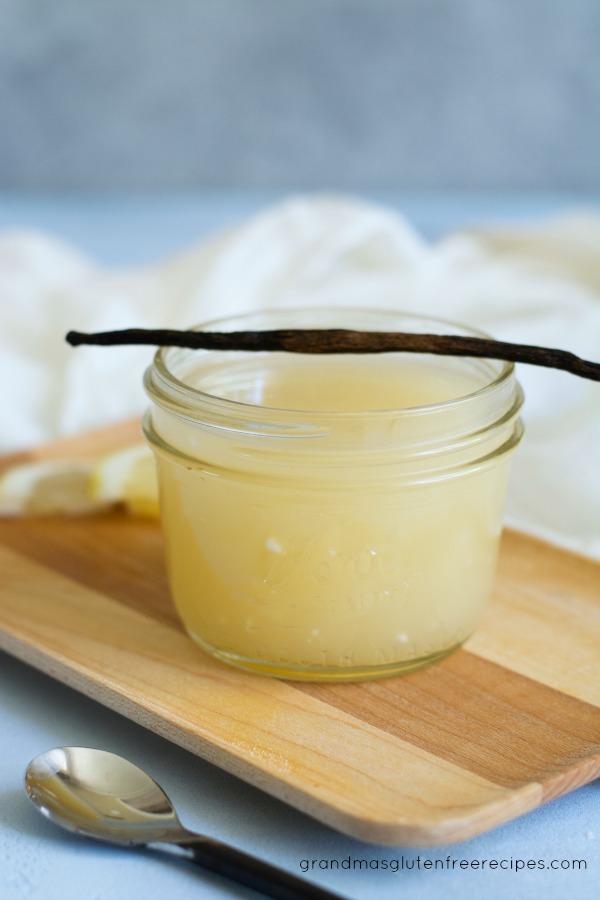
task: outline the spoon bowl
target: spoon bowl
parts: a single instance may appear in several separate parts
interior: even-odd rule
[[[25,774],[26,793],[43,814],[57,824],[72,832],[94,838],[127,845],[157,842],[174,842],[185,835],[171,802],[160,786],[145,772],[124,758],[105,751],[81,747],[62,747],[52,749],[41,754],[30,763]]]
[[[146,846],[165,850],[165,844],[177,845],[189,861],[280,900],[342,900],[339,896],[226,844],[188,830],[180,822],[171,801],[159,785],[145,772],[127,760],[110,752],[82,747],[61,747],[45,751],[29,763],[25,775],[25,786],[27,794],[42,814],[70,832],[122,846]]]

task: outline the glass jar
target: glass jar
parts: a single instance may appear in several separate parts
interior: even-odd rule
[[[167,564],[173,600],[187,631],[207,652],[232,665],[267,675],[310,681],[347,681],[395,675],[435,662],[461,645],[476,628],[492,589],[500,534],[509,456],[523,433],[518,415],[523,398],[512,364],[498,361],[419,354],[307,355],[266,352],[231,352],[162,348],[144,377],[152,404],[143,426],[157,459]],[[203,329],[226,331],[284,328],[338,328],[482,335],[451,323],[382,310],[274,310],[207,323]]]

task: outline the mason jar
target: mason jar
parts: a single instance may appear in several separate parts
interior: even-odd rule
[[[229,664],[264,675],[307,681],[349,681],[396,675],[433,663],[460,647],[478,625],[492,589],[500,537],[509,458],[523,434],[519,413],[523,399],[512,364],[494,360],[405,353],[307,355],[278,352],[207,351],[162,347],[144,376],[151,406],[144,419],[144,432],[156,456],[168,574],[173,600],[187,632],[206,652]],[[316,310],[271,310],[203,324],[199,329],[229,331],[286,328],[342,328],[484,336],[457,324],[395,312],[351,309]]]

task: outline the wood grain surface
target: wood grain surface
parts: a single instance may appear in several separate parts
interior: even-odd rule
[[[426,670],[381,681],[339,685],[290,683],[239,672],[208,657],[186,636],[171,605],[164,567],[160,525],[114,512],[77,519],[28,518],[0,521],[0,647],[30,664],[337,829],[364,840],[395,845],[431,846],[463,840],[511,819],[600,775],[600,565],[518,533],[505,532],[494,596],[484,623],[465,648]]]

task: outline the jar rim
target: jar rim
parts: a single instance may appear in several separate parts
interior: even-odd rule
[[[271,406],[234,399],[197,388],[178,377],[169,365],[168,355],[187,353],[211,353],[219,351],[201,351],[161,346],[155,353],[152,365],[147,369],[144,380],[147,393],[156,402],[185,417],[194,419],[202,411],[220,418],[248,420],[249,415],[254,420],[276,419],[278,423],[321,425],[330,425],[333,417],[338,422],[365,418],[382,420],[387,417],[414,418],[435,416],[463,405],[477,404],[478,400],[503,389],[514,373],[514,363],[502,360],[482,359],[482,364],[494,362],[498,367],[496,373],[473,391],[456,397],[434,403],[404,407],[390,407],[351,410],[324,410]],[[191,327],[192,331],[225,330],[242,330],[244,322],[259,318],[293,317],[301,315],[338,317],[338,324],[325,327],[340,327],[339,318],[354,314],[367,317],[377,317],[383,323],[388,318],[433,327],[438,334],[448,333],[485,338],[490,335],[479,329],[446,319],[390,309],[342,306],[336,307],[301,307],[267,308],[248,313],[215,318]],[[417,357],[428,355],[415,353],[409,355]],[[292,325],[288,321],[285,327],[302,327]],[[271,329],[278,326],[270,323]]]

